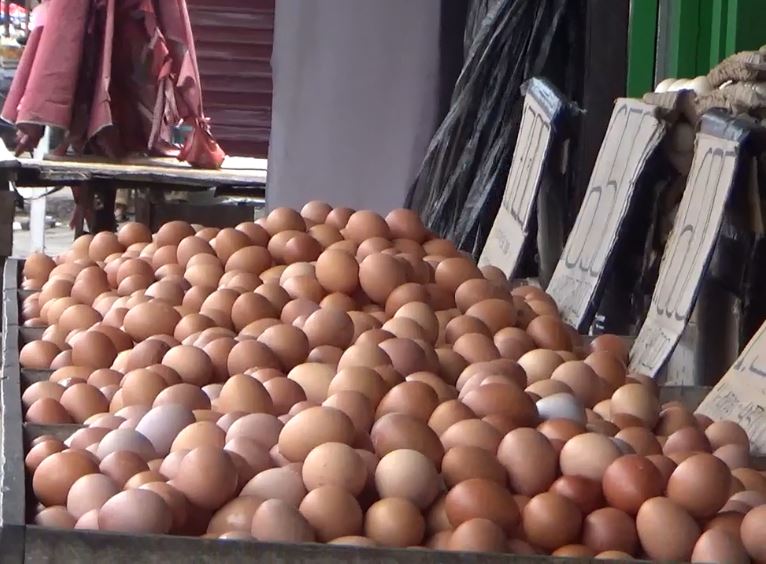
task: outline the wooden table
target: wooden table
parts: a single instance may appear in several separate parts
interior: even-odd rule
[[[144,193],[136,219],[152,227],[152,193],[172,191],[201,191],[215,189],[216,195],[234,195],[246,197],[260,203],[264,203],[267,174],[267,160],[228,156],[220,170],[196,169],[173,158],[161,158],[135,157],[116,162],[98,158],[47,157],[43,159],[15,158],[7,152],[0,157],[0,256],[10,256],[12,247],[13,214],[15,199],[11,186],[22,187],[84,187],[88,198],[92,198],[94,212],[90,232],[115,230],[114,204],[117,189],[138,189]]]

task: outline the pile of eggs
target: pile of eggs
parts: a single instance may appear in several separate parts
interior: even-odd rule
[[[25,459],[37,505],[35,524],[80,529],[282,541],[586,557],[721,561],[766,561],[766,475],[752,466],[748,435],[736,424],[695,415],[676,402],[661,405],[654,380],[627,372],[628,348],[617,336],[603,335],[588,344],[560,319],[554,300],[537,287],[512,287],[496,267],[478,267],[448,241],[434,237],[412,211],[396,210],[385,216],[312,202],[300,211],[278,208],[264,219],[221,230],[171,221],[153,235],[142,225],[126,224],[117,232],[81,237],[56,260],[37,253],[25,262],[23,288],[35,291],[21,304],[25,325],[45,327],[41,339],[23,345],[19,361],[26,370],[51,370],[49,379],[29,385],[22,397],[27,423],[81,425],[63,442],[48,434],[34,439]]]

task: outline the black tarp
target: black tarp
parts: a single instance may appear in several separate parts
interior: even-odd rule
[[[408,194],[407,206],[418,211],[429,227],[476,257],[480,254],[500,202],[518,133],[522,96],[520,87],[527,79],[541,74],[548,63],[554,41],[567,42],[569,37],[561,31],[568,8],[576,4],[565,0],[477,0],[472,3],[467,16],[465,39],[468,50],[463,68],[454,90],[450,109],[431,142],[417,177]],[[553,84],[560,86],[570,71],[560,64]]]

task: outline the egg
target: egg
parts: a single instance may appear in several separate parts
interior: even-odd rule
[[[479,518],[487,519],[500,527],[505,531],[509,532],[520,522],[520,512],[511,494],[507,489],[493,481],[480,479],[469,479],[458,484],[448,491],[445,501],[445,510],[450,524],[454,527],[458,527],[463,523],[472,519]]]
[[[565,443],[560,454],[560,463],[562,474],[567,475],[577,475],[592,479],[600,482],[608,466],[621,455],[616,445],[602,434],[590,432],[574,436]]]
[[[313,407],[295,415],[289,420],[280,433],[279,438],[279,452],[291,461],[303,461],[309,453],[317,446],[326,442],[337,442],[350,445],[354,441],[355,433],[353,425],[349,417],[339,410],[327,407]]]
[[[384,497],[370,506],[365,513],[364,522],[364,534],[379,546],[394,547],[401,547],[418,546],[422,541],[426,530],[425,521],[417,506],[407,499],[395,497]]]
[[[724,462],[710,454],[700,453],[691,456],[679,464],[670,477],[667,486],[667,497],[688,511],[692,516],[700,518],[710,517],[717,513],[726,502],[728,498],[728,485],[731,479],[731,472]],[[699,492],[706,492],[700,496]]]
[[[609,551],[619,551],[629,555],[635,554],[638,547],[638,536],[634,519],[624,512],[612,507],[605,507],[593,511],[584,518],[582,532],[582,543],[597,553]]]
[[[639,540],[647,556],[652,559],[689,561],[695,546],[701,534],[700,528],[691,515],[671,500],[665,497],[655,497],[646,501],[641,507],[636,517],[636,524]]]
[[[132,489],[119,492],[103,504],[99,511],[98,518],[98,529],[104,531],[126,532],[134,534],[147,533],[161,534],[169,532],[172,522],[172,515],[170,509],[161,496],[151,491],[140,489]]]
[[[344,489],[331,485],[326,485],[313,490],[304,497],[300,504],[299,510],[301,514],[315,530],[318,540],[327,542],[336,538],[351,535],[359,535],[363,528],[363,513],[356,499]]]
[[[628,455],[615,459],[606,469],[603,476],[603,489],[605,497],[610,506],[621,510],[631,515],[635,515],[646,500],[662,495],[664,487],[664,481],[660,473],[650,460],[640,455]]]
[[[355,496],[360,494],[367,481],[367,472],[363,461],[357,452],[351,447],[342,443],[327,442],[319,445],[310,451],[303,462],[302,475],[304,483],[309,491],[313,490],[326,485],[334,485],[345,489]]]
[[[98,472],[98,467],[91,457],[83,451],[73,450],[67,450],[62,452],[54,453],[42,460],[35,471],[32,480],[32,488],[37,499],[47,506],[56,505],[66,505],[69,492],[73,484],[83,476]]]
[[[375,473],[375,486],[381,497],[400,498],[408,499],[422,510],[429,506],[439,493],[440,483],[439,477],[435,466],[425,455],[417,451],[408,449],[397,449],[383,456],[377,466]]]
[[[262,501],[252,516],[251,533],[258,539],[264,542],[314,542],[316,538],[312,527],[296,508],[283,500],[274,498]]]
[[[535,429],[526,428],[522,427],[511,431],[504,436],[497,450],[497,458],[506,470],[513,490],[528,496],[532,496],[547,490],[556,478],[558,471],[558,456],[547,437]]]

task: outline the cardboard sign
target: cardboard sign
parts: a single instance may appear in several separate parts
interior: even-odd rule
[[[697,135],[694,157],[686,186],[662,260],[656,285],[647,317],[632,347],[630,366],[631,370],[655,377],[673,352],[685,328],[693,309],[699,289],[716,243],[722,221],[724,209],[733,185],[738,162],[740,145],[748,131],[738,126],[729,118],[710,113],[703,117],[700,131]]]
[[[480,266],[493,265],[499,268],[510,278],[514,274],[528,239],[537,197],[543,176],[544,169],[553,144],[555,122],[566,106],[562,97],[544,80],[532,79],[528,84],[517,141],[501,205],[489,234],[479,261]]]
[[[766,455],[766,322],[751,340],[737,360],[699,406],[696,412],[706,415],[715,420],[725,419],[738,423],[747,433],[751,442],[753,454],[760,456]]]
[[[658,107],[631,99],[617,99],[580,211],[547,290],[557,303],[563,319],[582,333],[588,328],[603,287],[603,274],[610,263],[626,217],[631,206],[637,182],[647,162],[664,136],[666,125],[658,116]]]

